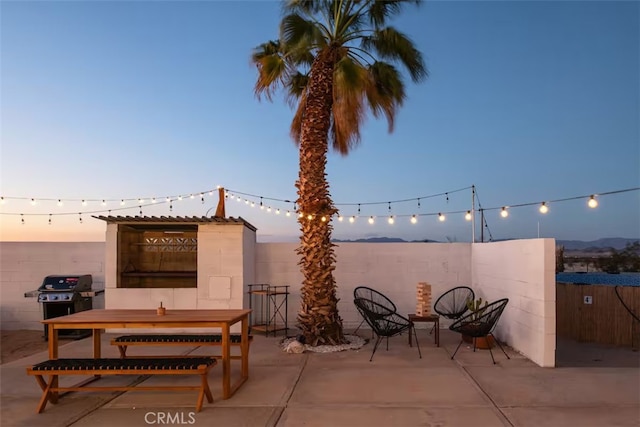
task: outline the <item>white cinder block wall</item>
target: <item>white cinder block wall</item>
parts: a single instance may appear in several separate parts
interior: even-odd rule
[[[474,244],[472,250],[472,288],[476,293],[476,298],[481,297],[485,300],[492,301],[503,298],[509,298],[509,302],[495,330],[495,334],[498,339],[505,342],[542,367],[555,367],[556,331],[555,303],[556,299],[555,280],[555,239],[528,239],[478,244]]]
[[[339,311],[345,328],[355,328],[360,324],[361,318],[353,304],[353,290],[358,286],[366,286],[379,290],[390,298],[404,315],[415,312],[416,306],[416,284],[425,281],[432,285],[433,303],[438,296],[454,286],[471,284],[471,245],[466,243],[438,244],[434,243],[340,243],[336,246],[337,267],[334,275],[338,289]],[[297,243],[258,243],[256,257],[256,283],[268,283],[272,285],[291,285],[290,289],[288,314],[290,327],[295,326],[297,313],[300,305],[300,286],[302,279],[295,250]],[[418,327],[426,327],[431,325],[418,323]]]
[[[66,275],[91,274],[93,281],[92,290],[99,290],[104,289],[105,277],[104,278],[105,242],[81,242],[77,243],[57,242],[1,242],[0,247],[0,321],[3,329],[29,329],[34,330],[44,328],[40,322],[43,318],[42,305],[37,302],[37,298],[24,298],[25,292],[36,290],[42,283],[44,278],[49,275]],[[93,308],[104,308],[104,293],[93,299]]]
[[[354,328],[361,322],[353,304],[353,288],[363,285],[378,289],[387,294],[404,314],[415,311],[415,289],[417,282],[426,281],[432,285],[433,300],[450,288],[460,285],[471,285],[478,295],[491,301],[505,297],[511,299],[495,332],[499,338],[541,366],[555,366],[555,241],[551,239],[532,239],[479,244],[455,243],[340,243],[336,250],[338,262],[335,276],[338,287],[339,309],[345,328]],[[115,282],[115,272],[105,271],[105,263],[115,266],[115,246],[110,248],[104,242],[88,243],[36,242],[0,242],[0,308],[2,329],[41,329],[42,310],[35,298],[25,298],[24,293],[36,289],[48,274],[93,274],[94,288],[98,289]],[[289,308],[289,325],[294,329],[299,305],[299,289],[302,279],[295,250],[297,243],[255,243],[255,233],[247,229],[233,237],[237,248],[225,255],[221,254],[222,249],[202,242],[203,236],[199,236],[199,251],[214,251],[199,258],[198,289],[156,290],[175,294],[160,297],[177,308],[194,308],[201,283],[208,285],[210,277],[228,275],[233,284],[242,283],[243,295],[233,294],[230,298],[247,306],[246,285],[250,283],[269,283],[273,285],[290,285]],[[156,307],[156,299],[144,294],[139,299],[129,293],[126,298],[120,299],[120,304],[131,303],[131,308]],[[240,272],[231,274],[223,267],[237,261]],[[94,299],[94,308],[104,308],[104,298],[98,297]],[[251,247],[255,248],[255,261],[251,259]],[[241,246],[246,248],[244,256],[240,258]],[[449,324],[441,322],[443,329]]]

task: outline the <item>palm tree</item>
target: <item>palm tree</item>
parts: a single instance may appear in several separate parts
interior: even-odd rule
[[[259,72],[254,92],[259,99],[263,96],[270,100],[275,91],[283,89],[290,104],[297,107],[291,126],[291,136],[299,148],[299,177],[296,183],[298,218],[302,235],[297,253],[301,258],[300,262],[303,279],[298,325],[309,345],[344,343],[342,322],[337,309],[336,285],[333,275],[336,260],[331,235],[332,230],[331,219],[337,212],[330,195],[326,172],[328,146],[345,156],[360,142],[360,128],[369,109],[375,118],[385,115],[391,133],[396,112],[406,98],[403,77],[394,64],[405,67],[414,83],[420,82],[428,76],[421,54],[407,36],[387,24],[388,19],[399,13],[406,3],[420,4],[420,0],[335,0],[331,1],[289,0],[284,3],[279,39],[262,44],[253,51],[252,60]]]

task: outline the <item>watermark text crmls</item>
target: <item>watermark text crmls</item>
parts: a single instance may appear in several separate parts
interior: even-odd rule
[[[187,412],[177,411],[173,412],[169,411],[150,411],[145,413],[144,418],[145,423],[151,425],[192,425],[196,423],[195,412]]]

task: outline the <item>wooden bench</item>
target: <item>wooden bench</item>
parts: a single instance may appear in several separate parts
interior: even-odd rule
[[[122,358],[126,358],[126,351],[129,346],[178,345],[183,346],[187,345],[200,346],[222,346],[222,334],[140,334],[138,335],[126,335],[117,337],[111,340],[111,345],[117,345]],[[241,334],[230,334],[230,345],[237,346],[241,345]],[[249,335],[249,344],[253,341],[253,336]],[[242,356],[231,356],[232,359],[238,359]],[[220,356],[211,356],[213,357],[220,358]]]
[[[37,413],[44,411],[47,402],[57,403],[58,391],[119,391],[142,390],[165,390],[176,391],[195,390],[199,391],[196,407],[196,413],[201,410],[205,395],[208,402],[212,404],[213,400],[207,378],[208,372],[218,362],[212,357],[184,357],[180,358],[136,358],[60,359],[48,360],[27,368],[27,375],[34,375],[36,380],[43,391],[43,394],[37,408]],[[141,386],[137,385],[119,386],[88,387],[84,385],[97,379],[103,375],[200,375],[201,379],[200,385],[188,386]],[[82,383],[67,387],[59,386],[57,378],[61,375],[92,375],[97,376]],[[44,378],[45,374],[49,376],[48,384]]]

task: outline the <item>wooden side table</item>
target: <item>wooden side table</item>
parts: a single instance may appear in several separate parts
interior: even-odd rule
[[[435,323],[434,327],[435,331],[435,343],[438,348],[439,346],[439,315],[434,314],[427,316],[419,316],[415,314],[408,314],[408,318],[411,323],[423,322],[430,323]],[[409,345],[412,346],[412,339],[413,327],[409,329]]]

